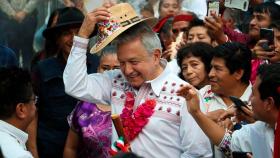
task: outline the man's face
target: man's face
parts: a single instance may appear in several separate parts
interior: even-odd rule
[[[36,113],[36,105],[35,105],[37,101],[37,97],[36,99],[35,95],[33,95],[29,102],[25,103],[26,113],[26,119],[28,123],[28,124],[34,120]]]
[[[178,36],[180,32],[187,32],[188,30],[189,24],[191,24],[187,21],[177,21],[172,24],[172,28],[173,40],[175,41],[177,36]]]
[[[263,107],[265,103],[262,99],[261,101],[259,90],[258,89],[261,82],[261,81],[259,77],[257,77],[252,89],[252,93],[250,99],[251,103],[254,116],[255,119],[259,120],[263,120],[265,114],[264,111],[264,107]]]
[[[231,94],[226,93],[237,84],[236,78],[234,77],[234,73],[232,74],[230,74],[230,72],[228,68],[226,67],[224,59],[220,58],[214,57],[211,62],[211,65],[212,67],[210,71],[209,76],[211,88],[213,92],[218,94],[227,96]]]
[[[273,28],[274,34],[274,44],[275,50],[274,48],[275,54],[274,56],[270,58],[270,62],[274,63],[279,62],[280,62],[280,30],[279,30],[275,28],[274,30]]]
[[[260,28],[268,28],[271,22],[271,20],[268,14],[266,13],[258,13],[254,12],[252,16],[252,20],[250,21],[249,28],[249,33],[250,37],[252,37],[254,39],[258,40],[260,37]]]
[[[148,54],[147,50],[145,48],[140,40],[141,39],[136,39],[129,42],[122,44],[118,47],[117,53],[118,59],[120,63],[120,68],[122,72],[125,76],[128,82],[135,88],[140,88],[141,85],[146,81],[151,80],[157,77],[158,73],[157,75],[156,69],[158,65],[159,67],[160,54],[161,56],[160,51],[156,51],[152,54]]]

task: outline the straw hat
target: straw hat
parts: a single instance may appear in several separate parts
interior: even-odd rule
[[[123,32],[138,23],[145,21],[151,26],[153,26],[157,22],[156,18],[149,18],[141,19],[131,5],[127,3],[120,3],[116,5],[115,5],[108,9],[112,14],[112,15],[108,21],[104,21],[97,24],[98,27],[97,40],[96,44],[91,48],[90,52],[93,53],[99,52],[102,49]]]

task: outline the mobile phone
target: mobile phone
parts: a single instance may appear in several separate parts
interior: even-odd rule
[[[246,114],[242,109],[241,107],[243,106],[247,108],[249,108],[245,105],[247,104],[238,98],[234,96],[229,96],[230,99],[234,104],[237,109],[245,113]]]
[[[225,0],[225,4],[224,2],[225,7],[229,8],[233,8],[242,10],[243,11],[247,11],[249,6],[249,0]]]
[[[274,34],[273,29],[263,28],[261,28],[260,31],[260,38],[262,39],[266,39],[270,45],[273,44],[274,36]]]
[[[268,41],[266,42],[264,42],[259,45],[266,51],[272,51],[272,49],[268,46],[273,45],[274,41],[273,43],[274,37],[274,33],[272,29],[265,28],[261,28],[260,31],[260,39],[264,39]]]
[[[245,152],[237,151],[233,151],[232,153],[232,157],[235,158],[247,158],[247,153],[253,154],[250,152]]]
[[[219,13],[219,1],[211,1],[209,2],[208,3],[208,11],[207,16],[211,16],[211,13],[213,13],[217,15],[218,17]]]

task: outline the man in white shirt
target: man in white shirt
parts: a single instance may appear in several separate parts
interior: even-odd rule
[[[203,104],[206,113],[220,109],[226,109],[234,103],[229,99],[229,96],[234,96],[239,98],[243,101],[248,102],[252,91],[251,88],[252,87],[250,81],[249,82],[251,71],[251,52],[249,48],[242,44],[233,42],[230,42],[216,47],[213,56],[211,63],[211,69],[209,75],[210,85],[205,86],[204,88],[200,89],[200,93],[203,97],[205,104]]]
[[[183,157],[212,157],[210,144],[206,137],[190,115],[186,109],[186,103],[184,99],[177,96],[175,92],[182,86],[187,83],[171,72],[170,68],[165,60],[161,59],[161,47],[160,42],[157,36],[147,24],[138,19],[138,16],[130,15],[135,11],[130,9],[130,4],[121,4],[108,8],[99,8],[88,14],[83,23],[78,35],[74,37],[74,42],[63,76],[66,92],[71,95],[79,99],[91,102],[100,103],[111,105],[113,114],[124,114],[123,108],[128,108],[126,101],[128,91],[135,95],[135,101],[133,105],[130,109],[133,109],[133,114],[127,118],[124,118],[123,121],[134,119],[135,113],[141,111],[139,107],[145,107],[142,104],[148,99],[153,99],[156,103],[151,117],[147,117],[140,114],[140,116],[148,121],[144,126],[140,126],[140,132],[136,132],[136,136],[130,140],[130,144],[132,151],[141,156],[152,158],[168,158],[172,157],[176,158]],[[88,42],[88,38],[94,30],[97,22],[99,26],[99,32],[110,29],[105,35],[112,34],[97,43],[95,50],[101,49],[97,45],[103,45],[103,41],[112,40],[115,33],[126,28],[117,38],[114,42],[117,46],[117,53],[120,64],[120,70],[107,71],[102,74],[87,75],[85,61]],[[113,140],[117,139],[113,132]],[[124,124],[125,129],[130,126]],[[117,18],[112,21],[111,18]]]
[[[213,57],[211,63],[211,69],[209,75],[210,85],[207,85],[199,90],[199,91],[203,98],[205,103],[201,105],[201,110],[209,116],[213,120],[217,121],[222,113],[229,108],[232,107],[233,103],[229,98],[229,96],[234,96],[244,101],[248,102],[250,96],[252,92],[252,86],[249,80],[251,72],[251,51],[245,46],[239,43],[226,43],[216,47],[214,51]],[[222,153],[217,150],[215,150],[214,154],[215,158],[223,158]],[[219,123],[222,124],[228,124],[224,127],[228,129],[231,124],[229,123]],[[226,122],[231,122],[228,118]]]
[[[265,158],[279,157],[279,153],[280,133],[280,129],[279,125],[280,121],[279,111],[280,101],[280,62],[275,64],[265,65],[261,65],[258,71],[257,78],[252,89],[252,94],[250,98],[252,106],[253,114],[254,118],[259,121],[252,124],[245,125],[239,130],[233,132],[232,134],[228,131],[220,127],[215,123],[204,115],[200,110],[198,98],[196,93],[193,87],[189,86],[184,87],[179,93],[187,99],[188,106],[188,110],[209,138],[213,144],[219,145],[223,152],[231,155],[231,151],[251,152],[254,158]],[[273,140],[275,135],[275,141]]]
[[[34,119],[36,110],[35,101],[35,97],[33,93],[31,82],[31,78],[30,74],[26,71],[19,68],[1,68],[0,71],[0,133],[0,148],[4,157],[11,158],[17,158],[22,157],[27,158],[31,158],[33,157],[29,151],[28,152],[25,145],[28,138],[28,134],[24,132],[32,120]]]

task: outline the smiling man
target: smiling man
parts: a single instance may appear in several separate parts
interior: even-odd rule
[[[166,60],[161,59],[161,46],[159,38],[145,22],[152,19],[133,20],[129,18],[138,19],[130,5],[126,3],[122,3],[108,9],[106,8],[99,8],[88,14],[83,23],[78,35],[74,37],[74,42],[63,77],[67,93],[79,99],[87,101],[111,105],[113,114],[120,114],[125,129],[126,138],[129,140],[132,151],[141,156],[149,158],[192,157],[212,157],[210,144],[206,137],[190,115],[186,109],[186,103],[184,99],[177,96],[175,92],[186,83],[173,73],[168,65]],[[113,43],[117,45],[117,53],[120,64],[120,70],[107,71],[102,74],[87,74],[85,64],[88,39],[90,35],[95,29],[95,24],[99,25],[99,33],[103,33],[97,37],[106,37],[101,39],[92,50],[98,50],[114,39]],[[116,133],[113,133],[113,140],[116,140]],[[152,100],[153,104],[146,100]],[[122,10],[121,14],[118,10]],[[129,25],[122,25],[124,23]]]
[[[251,59],[251,53],[250,49],[243,45],[239,43],[225,43],[225,44],[217,46],[214,51],[215,52],[212,59],[211,64],[212,67],[209,74],[210,84],[201,89],[200,92],[206,102],[205,106],[206,106],[207,112],[213,111],[219,109],[227,109],[232,103],[229,98],[229,96],[235,96],[239,98],[244,101],[248,101],[251,94],[251,85],[249,81],[251,69],[250,63]]]

